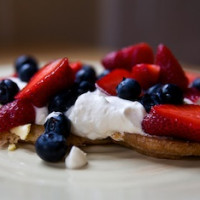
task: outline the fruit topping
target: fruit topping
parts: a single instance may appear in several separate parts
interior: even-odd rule
[[[83,69],[82,68],[82,63],[78,61],[79,62],[74,62],[69,64],[72,69],[75,75],[79,70]]]
[[[71,128],[71,123],[69,119],[62,113],[56,112],[56,113],[54,112],[52,116],[48,116],[50,117],[48,118],[44,125],[45,127],[45,132],[48,133],[53,132],[57,134],[63,135],[66,139],[69,136]]]
[[[154,57],[152,48],[147,44],[145,43],[141,43],[127,47],[124,48],[118,51],[112,52],[108,54],[103,58],[102,63],[106,69],[113,70],[111,69],[121,68],[129,70],[131,70],[132,66],[133,66],[140,63],[146,63],[150,64],[154,62]]]
[[[21,81],[25,82],[29,82],[29,81],[32,77],[38,70],[38,67],[29,63],[22,65],[18,71],[18,76],[21,80]]]
[[[0,81],[0,104],[4,104],[3,105],[8,103],[9,102],[13,101],[16,94],[18,93],[19,89],[16,83],[11,80],[7,79]]]
[[[106,69],[96,78],[100,79],[110,73],[110,70]]]
[[[143,89],[147,89],[152,86],[158,83],[160,72],[160,66],[156,65],[148,64],[138,64],[132,67],[132,74],[134,79],[138,81]]]
[[[38,107],[41,107],[47,104],[48,100],[58,92],[68,88],[73,84],[74,80],[73,72],[71,68],[69,67],[68,60],[67,58],[63,58],[54,61],[46,65],[35,74],[24,89],[17,94],[15,98],[18,99],[26,99],[30,101],[34,105]]]
[[[23,56],[18,57],[15,62],[15,68],[17,73],[24,64],[28,64],[35,67],[36,68],[38,67],[38,63],[37,63],[36,59],[31,56],[25,55],[21,55]]]
[[[200,78],[196,78],[192,83],[191,87],[192,85],[192,87],[197,89],[200,90]]]
[[[91,82],[87,81],[83,81],[79,83],[77,90],[78,95],[80,95],[89,91],[94,91],[95,89],[95,84]]]
[[[130,78],[124,78],[117,87],[117,96],[124,99],[134,101],[132,100],[136,100],[139,96],[141,92],[141,88],[139,83],[135,80]]]
[[[177,105],[179,106],[171,105],[157,105],[152,108],[149,114],[146,115],[142,123],[143,129],[146,133],[153,135],[162,136],[167,136],[182,139],[196,142],[200,142],[200,126],[199,128],[200,120],[200,106],[198,105]]]
[[[181,66],[170,50],[165,46],[162,44],[161,43],[158,47],[157,51],[156,56],[155,64],[160,66],[160,82],[164,84],[169,83],[175,84],[184,90],[185,89],[187,88],[188,84],[188,80]]]
[[[36,153],[37,153],[39,157],[45,161],[50,162],[56,162],[62,160],[66,154],[67,150],[66,140],[64,136],[59,134],[53,133],[55,132],[51,132],[49,133],[45,133],[40,136],[37,140],[35,144]]]
[[[82,82],[83,81],[88,81],[94,83],[96,80],[96,73],[94,69],[90,66],[83,66],[81,70],[80,70],[76,73],[75,82],[78,83]]]
[[[0,108],[0,130],[1,132],[10,130],[12,128],[17,126],[35,122],[35,112],[34,108],[30,102],[26,100],[15,100],[15,101],[8,103]]]
[[[195,88],[189,88],[185,91],[184,96],[184,97],[190,100],[194,103],[197,103],[200,98],[200,90],[199,90]]]
[[[99,89],[107,94],[112,95],[116,95],[116,88],[118,85],[123,79],[124,78],[132,78],[132,74],[128,71],[123,69],[116,69],[112,71],[109,74],[98,80],[97,79],[96,85]]]

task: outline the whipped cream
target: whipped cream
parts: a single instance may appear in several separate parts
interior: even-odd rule
[[[71,149],[71,150],[68,156],[66,157],[65,162],[66,167],[70,169],[77,169],[82,167],[86,165],[87,163],[86,153],[79,149],[78,147],[74,146]]]
[[[101,93],[101,92],[97,90],[94,92],[88,92],[79,96],[75,104],[71,109],[67,111],[66,115],[68,116],[72,123],[72,133],[79,136],[88,138],[93,140],[98,139],[103,139],[113,135],[114,133],[118,132],[122,134],[125,132],[130,133],[145,134],[142,129],[141,124],[143,119],[146,114],[146,112],[142,104],[136,101],[134,102],[122,99],[118,97],[112,96],[107,96]]]
[[[27,84],[27,82],[24,82],[19,79],[20,78],[14,77],[9,77],[10,80],[16,83],[19,89],[22,90]]]
[[[48,115],[48,108],[46,106],[44,107],[39,108],[34,106],[35,110],[35,124],[40,125],[44,125],[45,122]]]
[[[60,115],[62,113],[60,112],[56,112],[54,111],[52,112],[46,117],[45,122],[52,117],[56,117]]]

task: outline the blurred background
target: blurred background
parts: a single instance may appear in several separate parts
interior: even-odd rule
[[[109,51],[142,41],[148,42],[156,51],[156,46],[160,43],[166,44],[173,52],[180,61],[194,65],[200,65],[200,0],[101,0],[73,0],[50,0],[46,1],[36,0],[32,1],[22,0],[0,0],[0,63],[12,62],[15,57],[23,53],[33,54],[40,59],[45,60],[57,57],[68,56],[73,59],[100,59]]]

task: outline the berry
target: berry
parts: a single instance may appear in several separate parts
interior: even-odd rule
[[[126,47],[118,51],[112,52],[108,54],[103,58],[102,63],[106,69],[113,70],[111,69],[121,68],[129,70],[131,70],[132,66],[133,66],[140,63],[148,63],[150,64],[154,62],[154,57],[152,48],[147,44],[145,43],[140,43],[127,47]]]
[[[172,53],[167,47],[161,44],[158,47],[156,55],[156,59],[155,64],[160,66],[160,83],[166,84],[167,83],[171,83],[176,85],[183,89],[183,90],[187,88],[188,84],[188,80],[181,66]]]
[[[23,55],[19,57],[18,57],[15,62],[15,67],[17,72],[19,71],[21,67],[25,64],[31,64],[29,65],[36,67],[37,69],[38,65],[36,60],[34,60],[36,59],[32,57],[27,55]]]
[[[83,66],[81,70],[80,70],[76,73],[75,82],[78,83],[82,82],[83,81],[88,81],[94,83],[96,80],[96,73],[94,69],[90,66]]]
[[[196,88],[196,89],[200,90],[200,78],[196,78],[192,83],[192,87]]]
[[[63,90],[68,88],[72,85],[74,81],[74,77],[72,69],[69,67],[67,58],[63,58],[54,61],[46,65],[35,74],[24,89],[19,92],[15,97],[17,99],[26,99],[30,101],[34,105],[38,107],[41,107],[46,105],[49,99],[57,93]]]
[[[190,84],[195,80],[195,79],[200,78],[200,73],[188,71],[185,71],[185,74]]]
[[[64,137],[64,136],[50,132],[51,133],[47,133],[40,135],[35,144],[35,146],[36,152],[41,159],[48,162],[57,162],[63,159],[66,154],[67,150],[66,140]]]
[[[173,84],[166,84],[161,88],[160,92],[156,93],[158,94],[160,98],[162,103],[167,104],[182,104],[183,102],[183,93],[181,89],[177,86]]]
[[[117,87],[117,96],[124,99],[129,100],[134,100],[138,98],[141,92],[141,88],[139,83],[135,80],[130,78],[125,78]]]
[[[156,85],[154,84],[158,83],[160,72],[160,67],[158,65],[146,64],[138,64],[132,67],[132,74],[134,79],[138,81],[143,89],[147,89],[153,85]]]
[[[11,80],[7,79],[0,81],[0,104],[4,104],[3,105],[14,100],[14,96],[18,93],[19,89],[16,83]]]
[[[195,88],[188,88],[184,93],[184,97],[190,100],[194,103],[197,103],[200,98],[200,90],[199,90]]]
[[[107,94],[112,95],[116,95],[116,88],[119,83],[124,79],[122,78],[132,78],[132,74],[128,71],[123,69],[115,69],[107,75],[102,78],[98,80],[97,79],[96,85],[99,89]]]
[[[89,91],[94,91],[95,89],[95,84],[87,81],[83,81],[79,83],[81,84],[78,85],[78,87],[77,91],[79,95],[80,95]]]
[[[74,76],[81,68],[82,70],[82,63],[78,61],[79,62],[74,62],[69,64],[69,65],[72,69],[74,73]]]
[[[98,77],[98,79],[100,79],[110,73],[110,70],[107,70],[107,69],[103,71]]]
[[[158,95],[154,94],[151,95],[147,93],[148,94],[143,95],[139,101],[144,107],[146,111],[146,112],[150,112],[151,108],[156,105],[161,104],[160,97],[159,99]]]
[[[59,112],[64,112],[68,110],[75,102],[78,96],[76,87],[74,87],[65,91],[63,91],[57,94],[52,98],[50,100],[48,105],[48,109],[49,113],[54,112],[52,111]]]
[[[48,119],[47,120],[44,125],[45,127],[45,133],[49,133],[51,132],[62,135],[66,138],[69,136],[71,128],[71,123],[69,119],[62,113],[56,113],[56,114],[52,116]]]
[[[161,136],[165,136],[183,139],[196,142],[200,142],[200,130],[199,126],[200,122],[200,106],[198,105],[157,105],[152,108],[149,114],[146,115],[142,123],[143,129],[146,133],[153,135]]]
[[[161,89],[162,88],[162,84],[159,83],[149,88],[146,92],[146,93],[150,95],[158,93]]]
[[[7,131],[14,127],[21,125],[23,125],[29,123],[34,123],[35,121],[35,110],[31,103],[29,101],[23,100],[15,100],[15,101],[8,103],[0,108],[0,132]]]
[[[29,82],[29,81],[31,78],[38,70],[37,66],[33,65],[29,63],[22,65],[18,71],[18,75],[21,80],[25,82]]]

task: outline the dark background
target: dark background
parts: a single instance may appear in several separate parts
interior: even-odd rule
[[[97,49],[108,49],[110,50],[143,41],[148,42],[156,51],[156,46],[160,43],[166,44],[174,53],[178,59],[184,62],[193,64],[200,65],[200,0],[86,0],[88,1],[80,0],[69,1],[65,0],[34,0],[30,1],[24,0],[0,0],[0,53],[7,49],[20,48],[21,46],[29,48],[33,46],[40,46],[54,49],[54,46],[72,46],[70,45],[93,47]]]

